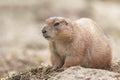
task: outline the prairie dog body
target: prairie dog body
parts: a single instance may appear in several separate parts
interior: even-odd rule
[[[76,21],[73,21],[69,19],[61,17],[53,17],[46,20],[46,24],[44,26],[43,31],[42,29],[43,35],[44,37],[49,40],[49,44],[51,52],[51,61],[54,69],[63,68],[67,68],[69,67],[78,65],[89,68],[100,68],[102,69],[109,68],[111,64],[112,55],[111,48],[109,41],[101,29],[93,20],[86,18],[82,18]]]

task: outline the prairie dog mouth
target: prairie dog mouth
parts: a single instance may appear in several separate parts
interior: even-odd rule
[[[42,35],[46,38],[51,38],[49,35],[44,34]]]
[[[46,38],[52,38],[49,36],[43,36]]]

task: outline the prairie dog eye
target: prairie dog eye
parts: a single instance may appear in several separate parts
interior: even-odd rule
[[[61,23],[57,22],[53,25],[56,26],[57,26]]]

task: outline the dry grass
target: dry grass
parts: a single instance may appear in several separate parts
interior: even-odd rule
[[[33,68],[32,68],[28,70],[23,71],[19,73],[11,73],[3,78],[1,79],[4,80],[46,80],[52,77],[53,77],[59,73],[60,72],[50,71],[51,67],[49,66],[45,66],[47,67],[40,65],[42,66],[40,66],[36,68],[37,67]]]

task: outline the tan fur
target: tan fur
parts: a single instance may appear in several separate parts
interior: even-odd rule
[[[80,65],[84,67],[95,68],[103,68],[101,69],[109,68],[111,64],[111,59],[112,57],[111,52],[112,54],[111,49],[109,41],[101,29],[93,20],[85,18],[82,18],[76,21],[72,21],[72,20],[60,17],[53,17],[46,20],[46,23],[44,27],[47,32],[46,35],[49,35],[49,38],[46,38],[50,41],[49,42],[51,53],[51,60],[52,64],[55,69],[58,68],[66,68],[72,66]],[[60,23],[57,27],[53,25],[57,22]]]

